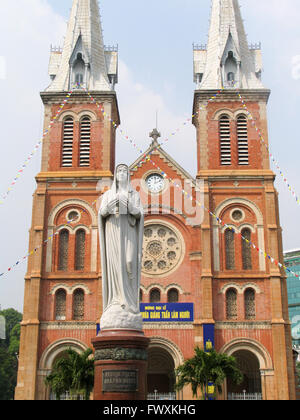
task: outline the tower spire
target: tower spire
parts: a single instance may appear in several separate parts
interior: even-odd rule
[[[52,82],[46,91],[67,91],[76,83],[94,91],[109,91],[113,89],[113,82],[111,76],[115,76],[113,81],[116,81],[117,67],[117,52],[114,48],[107,52],[104,47],[100,16],[97,0],[73,0],[73,4],[69,20],[63,50],[51,49],[49,72]]]
[[[249,47],[238,0],[212,0],[212,4],[210,26],[207,46],[194,46],[194,79],[200,89],[218,89],[222,87],[229,88],[234,86],[246,89],[256,89],[263,88],[261,81],[261,73],[262,67],[260,45],[250,45]]]

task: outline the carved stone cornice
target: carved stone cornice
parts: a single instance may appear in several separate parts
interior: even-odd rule
[[[88,330],[90,329],[95,331],[96,334],[96,322],[92,322],[88,321],[84,322],[76,321],[51,321],[49,322],[41,322],[40,325],[40,329],[43,330]]]
[[[148,357],[147,350],[138,348],[124,348],[119,347],[115,348],[99,349],[95,351],[94,360],[113,360],[117,361],[138,360],[142,360],[147,361]]]
[[[262,321],[236,322],[229,321],[227,322],[216,322],[215,325],[215,329],[220,330],[268,330],[272,329],[271,322],[267,321]]]
[[[194,327],[192,322],[183,322],[185,323],[177,322],[158,322],[156,323],[144,323],[143,326],[143,330],[168,330],[173,329],[182,330],[186,330],[190,329],[191,331]]]

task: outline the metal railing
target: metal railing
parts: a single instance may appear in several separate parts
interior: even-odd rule
[[[147,397],[147,400],[176,400],[176,393],[171,392],[169,393],[161,393],[155,392],[153,393],[149,393]]]
[[[244,392],[242,393],[229,393],[228,396],[228,400],[248,400],[246,401],[253,400],[262,400],[262,394],[260,393],[248,393]]]
[[[193,50],[196,51],[206,51],[207,49],[207,45],[205,44],[197,44],[193,43]],[[257,42],[259,43],[251,43],[247,46],[249,46],[249,50],[261,50],[261,42]]]
[[[82,394],[72,394],[69,392],[67,392],[60,395],[60,400],[63,401],[80,400],[84,400],[84,395]],[[56,397],[54,393],[51,393],[50,396],[50,400],[55,401],[56,399]]]

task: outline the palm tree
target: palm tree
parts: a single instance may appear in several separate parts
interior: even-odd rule
[[[51,386],[50,387],[55,394],[58,401],[63,393],[69,392],[73,395],[77,396],[84,394],[84,399],[88,400],[93,389],[94,383],[94,360],[90,357],[93,352],[93,349],[88,349],[80,354],[70,348],[69,348],[64,355],[55,362],[51,373],[45,380],[46,384]]]
[[[222,386],[226,378],[230,378],[234,383],[239,384],[243,381],[243,376],[239,369],[235,358],[225,354],[221,354],[214,350],[210,352],[206,352],[198,347],[195,350],[195,356],[192,358],[185,361],[183,365],[179,366],[175,371],[177,376],[176,390],[182,390],[187,385],[191,385],[193,396],[194,397],[198,398],[198,391],[200,386],[203,399],[208,399],[207,392],[209,384],[212,383],[217,389],[220,394],[222,391]]]

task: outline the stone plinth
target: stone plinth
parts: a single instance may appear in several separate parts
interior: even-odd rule
[[[125,330],[107,330],[102,332],[92,341],[95,351],[95,371],[94,400],[146,400],[147,396],[147,350],[150,340],[144,336],[143,331]]]

